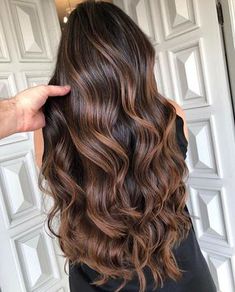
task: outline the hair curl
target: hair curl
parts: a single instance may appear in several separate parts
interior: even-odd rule
[[[49,212],[47,224],[50,230],[59,240],[60,246],[66,258],[73,263],[85,263],[101,274],[101,278],[91,284],[102,285],[110,278],[124,278],[123,284],[115,291],[120,291],[136,272],[140,283],[140,291],[145,291],[146,283],[143,268],[147,266],[151,269],[156,287],[159,283],[163,286],[163,281],[167,276],[175,280],[181,278],[182,272],[177,265],[172,249],[187,236],[191,226],[190,216],[184,209],[186,202],[186,188],[184,179],[188,174],[188,169],[176,139],[176,111],[173,105],[158,93],[154,72],[155,50],[147,36],[129,16],[114,4],[103,2],[87,1],[80,4],[72,11],[61,37],[55,70],[49,84],[71,86],[71,92],[64,97],[50,97],[44,107],[47,125],[43,128],[44,146],[42,166],[39,176],[39,187],[53,198],[53,206]],[[58,233],[53,229],[52,222],[58,213],[60,222]],[[48,187],[42,185],[45,178]]]

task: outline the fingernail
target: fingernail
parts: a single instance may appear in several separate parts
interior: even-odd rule
[[[66,85],[65,87],[66,89],[70,89],[72,88],[68,85]]]

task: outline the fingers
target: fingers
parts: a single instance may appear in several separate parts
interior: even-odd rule
[[[62,96],[68,93],[71,89],[72,88],[68,85],[64,86],[46,85],[48,86],[45,86],[46,91],[48,96]]]

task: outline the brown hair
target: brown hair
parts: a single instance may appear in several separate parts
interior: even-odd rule
[[[184,180],[188,174],[188,169],[176,138],[176,111],[173,105],[158,93],[154,72],[155,50],[148,38],[129,16],[114,4],[103,2],[87,1],[80,4],[71,13],[61,38],[55,71],[49,83],[55,85],[71,85],[71,92],[64,97],[50,97],[45,105],[46,125],[43,129],[44,143],[44,151],[39,182],[41,189],[53,197],[53,206],[48,215],[48,228],[59,239],[59,243],[65,257],[73,263],[85,263],[102,275],[100,279],[91,284],[102,285],[110,278],[123,278],[123,283],[116,291],[120,290],[137,273],[140,284],[140,292],[146,289],[146,280],[142,269],[147,266],[151,269],[156,285],[162,284],[166,276],[176,280],[182,275],[171,249],[187,236],[191,225],[190,217],[184,209],[186,202],[186,188]],[[59,214],[60,225],[57,233],[52,226],[52,220]],[[42,184],[44,178],[47,183],[47,187]]]

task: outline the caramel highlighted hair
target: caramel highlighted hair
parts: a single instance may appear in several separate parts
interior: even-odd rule
[[[40,188],[53,198],[53,206],[48,215],[48,228],[59,239],[59,243],[65,257],[73,263],[85,263],[101,275],[92,284],[100,285],[112,278],[122,278],[123,282],[116,291],[120,291],[131,278],[136,274],[139,280],[141,292],[146,290],[146,281],[143,270],[147,266],[151,269],[156,286],[160,287],[167,276],[177,281],[182,274],[171,249],[187,236],[191,225],[190,217],[184,209],[186,202],[186,188],[184,180],[188,175],[188,169],[176,140],[176,111],[173,105],[158,93],[154,72],[155,50],[148,38],[129,16],[114,4],[103,2],[87,1],[78,5],[71,13],[61,38],[55,71],[50,81],[53,85],[71,85],[71,92],[64,97],[49,97],[44,109],[47,125],[43,128],[44,144],[44,152],[39,181]],[[58,214],[60,223],[57,231],[52,227],[53,220]]]

